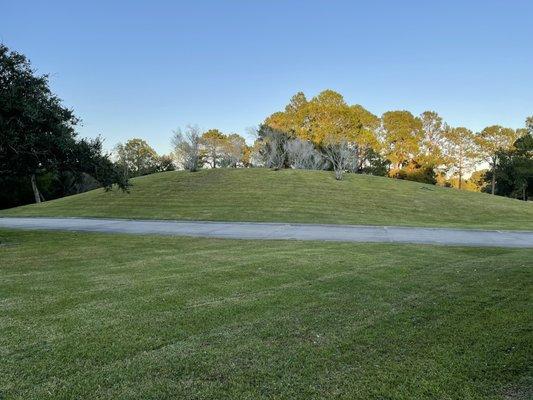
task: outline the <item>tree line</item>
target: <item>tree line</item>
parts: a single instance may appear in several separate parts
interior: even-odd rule
[[[274,113],[267,118],[260,130],[262,141],[272,142],[271,147],[281,149],[275,142],[281,140],[288,141],[296,139],[312,144],[322,155],[336,172],[336,177],[341,180],[343,172],[364,172],[368,170],[385,174],[392,177],[424,181],[430,183],[445,182],[446,178],[457,177],[457,187],[462,188],[466,174],[470,174],[482,163],[487,163],[490,170],[490,192],[496,194],[497,168],[503,155],[517,148],[517,141],[527,142],[532,133],[533,117],[528,117],[525,128],[516,130],[496,125],[490,126],[477,133],[463,127],[451,127],[435,111],[426,111],[418,116],[404,110],[385,112],[380,118],[359,105],[348,105],[340,94],[328,89],[309,100],[302,92],[295,94],[283,111]],[[285,152],[290,155],[288,147]]]
[[[159,155],[145,140],[138,138],[133,138],[115,146],[113,153],[113,158],[126,179],[158,172],[175,170],[176,167],[194,172],[201,168],[251,167],[250,156],[252,147],[248,146],[244,137],[234,133],[226,135],[217,129],[211,129],[202,133],[197,126],[189,126],[182,132],[179,128],[174,134],[172,141],[174,151],[167,155]]]
[[[185,133],[177,132],[173,139],[175,158],[182,168],[194,171],[202,167],[205,154],[211,159],[210,167],[225,166],[264,166],[275,170],[286,168],[334,170],[336,179],[341,180],[346,172],[380,175],[446,186],[464,187],[527,200],[533,191],[533,117],[527,118],[525,127],[517,130],[496,125],[490,126],[476,133],[464,127],[455,127],[448,125],[436,111],[426,111],[417,116],[406,110],[389,111],[378,117],[360,105],[348,105],[341,94],[330,90],[326,90],[309,100],[302,92],[295,94],[283,111],[276,112],[267,117],[257,130],[255,143],[248,147],[242,139],[240,152],[241,162],[217,165],[217,156],[223,153],[224,136],[217,130],[211,130],[201,134],[197,128],[189,127]]]
[[[81,122],[50,89],[47,75],[38,75],[25,56],[0,45],[0,192],[0,208],[51,199],[102,187],[108,190],[115,186],[127,192],[130,178],[177,168],[193,171],[203,168],[229,168],[266,167],[276,170],[286,168],[331,170],[340,181],[346,173],[364,173],[450,186],[473,188],[501,195],[527,200],[533,191],[533,117],[528,117],[524,128],[515,130],[496,125],[475,133],[464,127],[450,127],[435,111],[425,111],[418,117],[405,110],[391,111],[377,117],[360,105],[349,105],[339,93],[327,89],[309,100],[301,91],[292,97],[284,110],[270,114],[255,131],[255,141],[250,146],[243,137],[235,133],[224,133],[216,129],[201,131],[196,125],[176,130],[171,138],[172,154],[160,155],[143,139],[135,138],[116,145],[112,153],[103,151],[103,138],[89,139],[77,138],[76,126]],[[489,170],[478,169],[485,164]]]

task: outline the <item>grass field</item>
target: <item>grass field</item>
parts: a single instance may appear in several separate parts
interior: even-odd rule
[[[129,195],[118,191],[106,192],[97,190],[44,203],[0,211],[0,216],[74,216],[202,220],[288,222],[350,224],[461,227],[501,229],[533,229],[533,204],[507,198],[379,177],[347,174],[343,182],[335,181],[333,173],[321,171],[301,171],[295,170],[273,171],[263,169],[223,169],[219,170],[206,170],[195,173],[181,172],[169,172],[132,179],[133,186]]]
[[[272,241],[261,242],[167,237],[9,231],[0,231],[0,399],[252,399],[263,398],[288,399],[529,399],[533,392],[532,369],[532,250],[456,248],[423,246]],[[168,174],[175,180],[184,179],[182,174]]]

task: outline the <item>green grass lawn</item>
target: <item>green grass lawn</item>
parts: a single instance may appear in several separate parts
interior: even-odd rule
[[[0,398],[11,399],[325,399],[529,399],[532,394],[532,337],[533,249],[485,249],[400,245],[275,241],[242,241],[170,237],[10,231],[0,230]],[[139,191],[144,180],[169,180],[181,188],[186,174],[168,174],[137,180]],[[339,184],[346,188],[366,177]],[[443,196],[458,196],[455,192],[442,191]],[[103,196],[97,192],[79,199]],[[407,184],[415,192],[419,185]]]
[[[291,170],[273,171],[262,169],[223,169],[217,170],[204,170],[196,173],[180,172],[168,172],[132,179],[133,186],[130,195],[119,191],[106,192],[99,190],[35,205],[0,211],[0,216],[75,216],[165,219],[288,222],[350,224],[431,226],[506,229],[533,229],[533,204],[501,197],[373,176],[346,174],[344,182],[335,181],[332,172]]]

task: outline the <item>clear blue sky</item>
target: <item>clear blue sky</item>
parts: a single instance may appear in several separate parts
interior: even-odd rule
[[[257,125],[270,113],[282,109],[295,92],[304,91],[309,98],[327,87],[341,92],[349,103],[359,103],[378,115],[388,110],[407,109],[417,114],[427,109],[438,111],[449,123],[477,130],[496,123],[516,128],[522,126],[526,116],[533,114],[533,0],[393,1],[230,1],[32,1],[0,0],[0,41],[28,56],[40,73],[50,73],[53,90],[84,120],[84,126],[79,129],[81,136],[104,135],[107,147],[132,137],[143,137],[161,153],[170,150],[169,138],[176,127],[192,123],[206,129],[215,127],[227,132],[245,133],[246,128]]]

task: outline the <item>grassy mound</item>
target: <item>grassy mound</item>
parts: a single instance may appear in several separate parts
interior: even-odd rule
[[[465,227],[501,229],[533,229],[533,204],[501,197],[373,176],[346,174],[344,181],[336,181],[332,173],[321,171],[306,171],[294,170],[272,171],[264,169],[218,169],[190,173],[181,171],[161,173],[133,179],[131,193],[97,190],[40,204],[0,211],[0,216],[68,216],[200,220],[288,222],[350,224]]]

